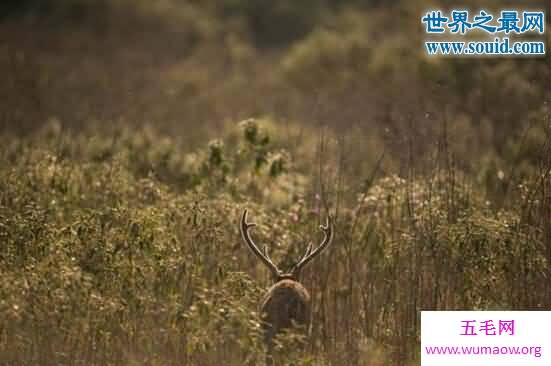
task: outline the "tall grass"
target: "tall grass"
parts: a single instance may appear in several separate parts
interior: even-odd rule
[[[258,224],[257,240],[268,245],[275,261],[284,267],[293,263],[310,240],[318,240],[317,224],[329,213],[336,215],[336,238],[328,252],[305,270],[305,286],[311,290],[313,301],[313,322],[307,354],[288,352],[293,349],[294,334],[284,336],[278,349],[286,364],[344,365],[385,364],[403,365],[417,360],[420,309],[546,309],[551,303],[549,283],[551,252],[551,138],[536,148],[540,156],[527,175],[508,190],[502,204],[497,207],[473,176],[459,169],[444,135],[430,161],[431,169],[417,170],[412,163],[406,175],[386,174],[379,164],[363,185],[353,186],[345,154],[330,130],[322,140],[310,140],[309,148],[292,143],[302,129],[249,120],[220,133],[217,140],[189,153],[172,137],[159,135],[154,129],[68,132],[54,124],[33,136],[22,138],[4,135],[1,140],[0,195],[0,362],[7,365],[256,365],[264,360],[258,313],[258,300],[269,283],[267,272],[239,241],[237,221],[245,206],[252,211]],[[309,163],[317,155],[319,164]]]

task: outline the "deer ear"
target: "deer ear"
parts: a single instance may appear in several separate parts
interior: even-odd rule
[[[301,268],[296,266],[295,266],[291,272],[292,275],[294,280],[298,282],[300,281],[301,275]]]

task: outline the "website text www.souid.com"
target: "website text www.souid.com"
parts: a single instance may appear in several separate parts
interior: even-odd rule
[[[496,39],[492,41],[473,41],[469,42],[449,41],[429,41],[425,42],[426,51],[428,55],[452,55],[472,56],[491,55],[545,55],[545,43],[538,41],[523,41],[511,42],[509,38]]]

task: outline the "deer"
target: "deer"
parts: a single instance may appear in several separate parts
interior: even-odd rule
[[[301,272],[307,264],[322,253],[331,243],[333,239],[333,229],[330,215],[327,216],[325,225],[319,225],[324,234],[321,244],[314,249],[311,241],[308,245],[306,251],[296,264],[287,272],[281,271],[268,255],[268,248],[264,245],[264,251],[260,250],[251,237],[249,230],[257,224],[247,221],[248,212],[246,208],[242,215],[239,228],[243,240],[253,252],[270,271],[273,284],[266,292],[260,304],[260,311],[262,322],[262,329],[264,336],[264,342],[267,348],[266,359],[266,365],[273,365],[273,349],[275,336],[284,330],[296,325],[300,326],[307,331],[310,325],[310,295],[306,288],[300,283]]]

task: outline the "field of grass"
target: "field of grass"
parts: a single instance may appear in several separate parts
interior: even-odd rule
[[[0,68],[7,71],[0,105],[0,365],[262,365],[264,356],[258,304],[271,282],[268,271],[239,238],[238,222],[245,207],[258,226],[253,234],[283,269],[291,267],[310,243],[322,240],[320,225],[329,213],[336,220],[334,243],[304,271],[303,282],[312,295],[312,325],[307,339],[292,331],[279,337],[276,350],[284,365],[419,365],[420,310],[548,310],[551,306],[551,73],[549,59],[428,59],[420,54],[419,14],[428,1],[393,1],[386,5],[346,1],[306,1],[307,5],[259,7],[258,1],[142,2],[69,0],[35,2],[13,7],[0,20],[0,32],[7,35],[0,49]],[[285,20],[278,33],[266,25]],[[401,23],[387,23],[399,15]]]
[[[276,262],[288,267],[301,255],[308,241],[320,239],[316,227],[329,211],[336,219],[336,239],[330,250],[306,270],[304,282],[313,294],[313,324],[308,356],[290,354],[292,364],[401,364],[416,357],[420,309],[543,309],[549,302],[551,181],[550,140],[542,147],[542,160],[532,176],[510,190],[507,208],[497,209],[470,177],[457,171],[445,156],[428,175],[381,175],[376,169],[364,187],[345,186],[340,159],[325,159],[318,145],[310,158],[298,154],[292,135],[263,120],[250,120],[231,126],[221,137],[190,153],[180,153],[177,142],[150,129],[113,131],[109,134],[63,132],[58,125],[48,125],[32,139],[2,138],[0,181],[1,297],[0,359],[9,365],[112,364],[156,364],[225,365],[257,364],[262,357],[257,301],[268,283],[268,273],[240,241],[237,223],[245,206],[260,225],[256,233],[259,242],[267,244]]]

